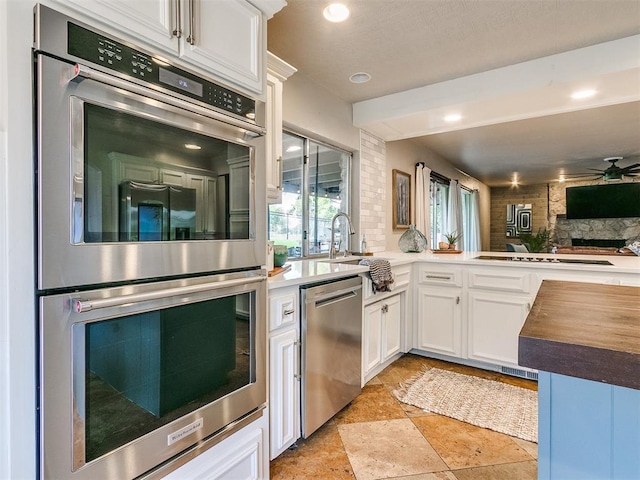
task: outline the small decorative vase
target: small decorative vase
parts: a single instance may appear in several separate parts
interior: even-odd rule
[[[427,240],[425,236],[420,231],[415,228],[415,225],[411,224],[406,232],[403,233],[399,240],[398,244],[401,251],[407,253],[419,253],[423,251],[427,248]]]
[[[286,245],[273,245],[274,259],[274,267],[282,267],[288,259],[288,249]]]

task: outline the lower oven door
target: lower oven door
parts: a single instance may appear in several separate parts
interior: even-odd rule
[[[263,270],[252,271],[40,297],[39,301],[41,350],[40,375],[41,478],[103,479],[131,479],[148,471],[240,418],[263,407],[266,401],[265,354],[266,282]]]

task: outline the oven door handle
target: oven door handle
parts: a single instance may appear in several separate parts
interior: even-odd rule
[[[126,305],[175,296],[182,296],[201,292],[214,289],[218,290],[224,288],[261,282],[265,280],[265,276],[257,276],[255,277],[243,278],[213,282],[189,286],[157,290],[150,292],[106,298],[92,300],[75,298],[71,300],[73,310],[77,313],[83,313],[98,309],[122,306]]]
[[[213,119],[227,123],[245,130],[248,135],[255,138],[265,134],[266,130],[260,126],[246,123],[231,116],[225,115],[214,110],[207,109],[164,93],[141,86],[132,82],[123,80],[113,76],[96,70],[81,64],[76,64],[74,70],[74,75],[69,81],[85,79],[90,79],[116,88],[120,88],[185,110],[194,112]]]

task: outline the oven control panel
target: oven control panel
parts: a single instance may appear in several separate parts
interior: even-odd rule
[[[74,56],[123,74],[133,77],[140,81],[160,86],[206,103],[212,106],[242,117],[246,120],[253,121],[255,117],[255,101],[167,63],[164,59],[154,57],[111,39],[70,22],[68,22],[68,53]]]

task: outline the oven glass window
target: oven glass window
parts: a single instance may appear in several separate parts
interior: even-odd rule
[[[73,241],[77,243],[183,241],[190,240],[249,239],[250,171],[251,147],[198,133],[97,105],[85,103],[83,110],[84,140],[82,146],[83,156],[82,175],[74,176]]]
[[[171,308],[74,326],[74,337],[82,339],[74,351],[75,371],[82,375],[85,383],[84,398],[75,398],[78,424],[73,426],[77,437],[84,438],[85,461],[89,462],[135,439],[249,384],[255,382],[255,293],[245,293]]]

